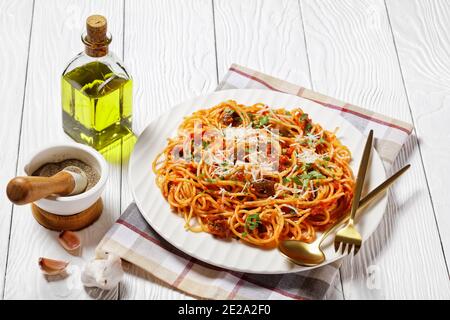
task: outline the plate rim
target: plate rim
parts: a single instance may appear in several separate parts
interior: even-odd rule
[[[207,260],[200,255],[186,251],[186,249],[173,243],[170,238],[157,230],[151,220],[145,212],[137,199],[134,186],[131,179],[133,160],[136,155],[136,147],[142,135],[161,117],[186,104],[190,104],[199,99],[206,99],[214,95],[223,94],[227,92],[231,94],[235,94],[241,92],[249,93],[251,91],[255,93],[267,94],[268,93],[278,95],[290,96],[304,100],[309,103],[321,105],[319,103],[303,97],[288,93],[264,89],[229,89],[225,90],[217,91],[196,96],[185,100],[172,106],[168,109],[158,114],[155,118],[145,125],[145,127],[138,136],[129,160],[127,177],[129,182],[129,186],[134,202],[145,220],[156,233],[169,244],[178,250],[192,258],[199,260],[203,263],[229,271],[256,274],[287,274],[291,273],[306,272],[321,267],[325,266],[344,258],[348,254],[342,254],[326,260],[323,263],[316,266],[308,267],[295,265],[291,270],[275,271],[253,271],[250,269],[244,269],[227,266]],[[379,202],[384,202],[383,209],[383,213],[370,234],[368,236],[366,241],[374,234],[380,223],[386,211],[388,203],[388,197],[386,191],[380,198]],[[372,146],[372,157],[377,157],[383,168],[384,180],[386,177],[386,170],[383,162],[377,150]],[[339,114],[340,119],[359,131],[352,123]],[[153,187],[160,192],[159,188],[155,184]],[[363,137],[364,135],[360,132]]]

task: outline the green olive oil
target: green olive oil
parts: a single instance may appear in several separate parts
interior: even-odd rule
[[[132,80],[123,78],[113,73],[111,69],[103,63],[95,61],[74,69],[62,77],[62,92],[63,124],[65,132],[76,141],[90,145],[98,150],[131,133],[132,99]]]

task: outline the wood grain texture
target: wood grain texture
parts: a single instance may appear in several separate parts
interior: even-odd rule
[[[214,33],[211,0],[171,1],[159,0],[157,1],[126,1],[125,10],[125,34],[126,38],[124,58],[126,64],[130,67],[135,86],[134,91],[133,127],[136,133],[140,133],[151,120],[161,113],[167,111],[176,104],[190,98],[213,91],[217,84],[214,43]],[[166,286],[149,274],[132,265],[127,264],[127,274],[121,285],[120,294],[120,299],[180,299],[189,297]],[[123,169],[122,212],[132,200],[128,188],[128,164],[124,158]],[[125,145],[123,153],[126,155],[130,146]]]
[[[401,67],[417,132],[420,138],[420,144],[429,186],[434,205],[435,212],[448,267],[450,255],[450,218],[448,211],[450,200],[446,183],[450,178],[450,128],[449,124],[450,114],[450,1],[400,1],[386,1],[397,48]]]
[[[52,1],[36,1],[35,5],[26,91],[19,158],[19,173],[21,173],[31,151],[51,143],[72,141],[63,133],[61,122],[60,89],[60,77],[68,61],[78,52],[84,50],[80,37],[87,16],[93,12],[108,16],[110,31],[120,41],[113,41],[112,50],[118,52],[122,50],[123,5],[121,1],[70,1],[54,0]],[[110,178],[104,194],[105,208],[102,216],[95,224],[79,233],[82,239],[83,247],[82,257],[72,257],[58,244],[57,233],[43,228],[32,217],[29,206],[15,206],[13,211],[12,228],[5,288],[5,299],[60,299],[117,298],[117,290],[102,292],[95,290],[84,290],[79,279],[82,264],[94,257],[94,248],[119,214],[120,200],[120,165],[111,163]],[[37,263],[40,256],[71,261],[69,270],[71,274],[67,279],[57,281],[42,276]],[[113,162],[114,154],[107,154],[106,158]]]
[[[350,299],[378,298],[382,299],[449,298],[450,292],[447,272],[432,209],[432,203],[426,188],[426,181],[417,147],[417,138],[413,135],[407,142],[390,172],[397,169],[405,163],[412,163],[412,169],[391,189],[389,206],[384,218],[377,230],[354,259],[348,258],[341,269],[345,298]],[[306,1],[301,1],[310,62],[313,86],[315,90],[409,122],[412,121],[386,13],[383,1]],[[427,241],[421,241],[425,233]]]
[[[390,203],[385,217],[374,235],[355,258],[346,261],[341,271],[344,286],[342,291],[339,274],[326,299],[450,298],[449,276],[443,252],[450,257],[450,220],[446,211],[450,204],[444,182],[449,178],[450,128],[447,124],[449,105],[450,2],[443,0],[422,1],[398,0],[381,0],[210,0],[164,1],[126,0],[102,1],[36,0],[33,10],[33,0],[5,0],[0,2],[0,43],[5,44],[0,51],[0,91],[2,95],[2,116],[0,120],[0,139],[8,151],[0,154],[0,180],[3,186],[16,172],[16,160],[19,175],[31,151],[50,143],[72,141],[62,132],[60,114],[60,76],[68,61],[83,48],[80,39],[86,17],[94,12],[106,15],[114,38],[111,48],[118,56],[122,56],[134,79],[134,131],[139,134],[149,121],[175,104],[193,96],[211,92],[232,63],[239,63],[356,104],[415,124],[418,138],[414,135],[408,141],[390,172],[409,162],[413,167],[390,192]],[[128,189],[127,158],[132,146],[124,144],[122,154],[112,151],[104,155],[111,162],[110,179],[104,197],[105,209],[100,221],[82,232],[83,250],[81,257],[72,257],[59,246],[56,233],[40,227],[32,217],[30,207],[12,207],[2,190],[0,197],[0,276],[0,293],[7,299],[88,299],[181,299],[189,297],[170,288],[135,266],[125,263],[126,276],[117,290],[106,292],[84,289],[79,280],[81,266],[91,258],[98,242],[131,200]],[[42,277],[36,262],[40,256],[71,260],[70,277],[60,280]],[[426,233],[428,242],[418,241]],[[23,122],[21,126],[22,101],[24,105]],[[30,46],[27,75],[27,52]]]
[[[238,63],[287,80],[306,87],[311,87],[308,62],[303,33],[303,26],[299,4],[296,0],[278,1],[280,0],[260,1],[215,0],[214,5],[217,54],[217,60],[220,80],[222,78],[232,63]],[[342,299],[342,294],[339,273],[326,298],[333,299]]]
[[[7,198],[5,191],[7,182],[16,174],[17,153],[19,138],[22,112],[23,92],[26,76],[26,71],[33,2],[28,0],[18,1],[0,1],[0,42],[2,46],[0,53],[0,91],[2,98],[2,103],[0,121],[0,139],[6,151],[0,154],[0,183],[2,187],[0,194],[0,299],[3,295],[4,283],[4,277],[7,259],[12,205]]]

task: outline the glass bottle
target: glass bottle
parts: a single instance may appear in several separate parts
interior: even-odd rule
[[[89,145],[99,150],[124,137],[132,134],[132,79],[122,63],[108,48],[112,38],[107,31],[107,22],[104,16],[94,15],[87,18],[86,25],[86,32],[82,34],[82,40],[86,49],[73,58],[64,70],[61,81],[62,91],[62,107],[63,127],[65,132],[76,141]]]

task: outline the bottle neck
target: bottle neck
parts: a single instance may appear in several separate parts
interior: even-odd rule
[[[88,56],[95,57],[102,57],[107,55],[109,51],[109,49],[107,45],[105,46],[94,47],[86,45],[85,48],[85,52]]]
[[[95,42],[89,41],[88,37],[87,37],[86,33],[83,33],[81,37],[83,44],[84,42],[85,48],[85,52],[88,56],[95,57],[102,57],[107,55],[109,51],[109,44],[111,43],[112,39],[111,35],[109,34],[100,42]]]

